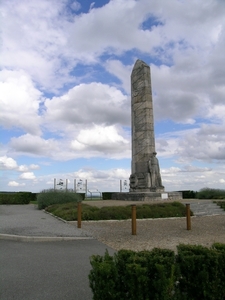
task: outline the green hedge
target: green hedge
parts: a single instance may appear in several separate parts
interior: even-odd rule
[[[225,251],[221,251],[221,248],[225,250],[225,245],[221,246],[214,247],[210,249],[202,246],[193,246],[179,245],[178,248],[177,263],[180,269],[179,290],[181,295],[187,295],[182,299],[195,299],[220,300],[224,299],[225,295]]]
[[[37,197],[38,207],[39,209],[43,209],[51,205],[56,204],[60,204],[72,202],[77,202],[82,201],[82,197],[81,194],[74,193],[73,190],[61,190],[47,189],[49,190],[44,190],[39,193]]]
[[[185,190],[181,191],[178,192],[182,192],[182,195],[183,199],[188,199],[192,198],[190,199],[196,198],[197,192],[192,190]]]
[[[178,252],[177,256],[173,251],[165,249],[154,249],[151,251],[146,251],[136,252],[128,250],[121,250],[114,254],[114,256],[110,256],[106,250],[105,256],[96,255],[91,257],[90,261],[92,268],[89,274],[89,280],[90,286],[93,292],[93,300],[100,300],[122,299],[137,300],[146,300],[150,299],[161,300],[170,300],[168,299],[181,300],[189,299],[196,300],[225,300],[225,244],[216,243],[209,249],[201,246],[183,245],[178,245]]]
[[[225,190],[223,189],[216,189],[208,188],[204,188],[202,189],[197,193],[196,198],[203,199],[225,199]]]
[[[112,196],[113,192],[102,192],[102,199],[105,200],[111,200],[112,198]]]
[[[34,194],[30,192],[16,192],[14,193],[0,193],[0,204],[29,204],[31,200],[32,201],[36,200],[36,194]]]

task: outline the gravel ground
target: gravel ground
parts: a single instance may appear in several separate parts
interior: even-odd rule
[[[89,232],[93,237],[110,247],[116,250],[123,249],[128,249],[137,251],[146,250],[150,250],[156,247],[170,249],[176,251],[176,246],[180,244],[199,244],[210,247],[215,242],[225,243],[225,215],[219,216],[191,217],[191,223],[192,227],[190,231],[186,229],[186,218],[160,219],[137,220],[137,226],[136,235],[132,235],[131,224],[131,220],[121,221],[82,221],[82,228]]]
[[[128,249],[137,251],[144,250],[150,250],[155,247],[171,249],[176,251],[176,246],[182,243],[185,244],[200,244],[206,246],[210,246],[215,242],[225,243],[225,215],[221,215],[217,216],[211,216],[191,217],[191,230],[187,230],[186,218],[151,219],[146,220],[137,220],[137,226],[136,235],[132,235],[131,220],[119,221],[82,221],[82,228],[95,238],[110,247],[116,250],[123,249]],[[126,201],[118,201],[109,200],[105,201],[93,201],[86,204],[88,204],[99,207],[117,205],[115,206],[137,204],[141,205],[144,202]],[[184,199],[179,202],[186,203],[196,202],[196,199]],[[150,202],[147,204],[155,204],[155,202]]]

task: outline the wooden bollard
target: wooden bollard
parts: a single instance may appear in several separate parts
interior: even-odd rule
[[[81,210],[82,212],[81,206],[81,202],[78,202],[77,207],[77,228],[81,228]]]
[[[132,205],[132,235],[136,235],[136,205]]]
[[[186,204],[186,216],[187,226],[187,230],[191,230],[191,223],[190,208],[190,204]]]

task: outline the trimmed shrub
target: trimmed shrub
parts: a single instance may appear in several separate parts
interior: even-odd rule
[[[225,252],[216,249],[216,244],[214,244],[214,247],[210,249],[199,245],[180,245],[177,247],[178,251],[177,262],[179,266],[181,276],[179,280],[179,290],[181,294],[183,299],[194,299],[215,300],[224,299],[225,293]]]
[[[44,190],[39,193],[37,197],[38,207],[40,209],[44,209],[49,206],[55,204],[62,204],[72,202],[78,202],[82,200],[82,199],[81,195],[69,190],[61,190],[47,189],[49,190]]]
[[[89,275],[90,286],[94,295],[93,299],[97,300],[102,299],[108,300],[113,299],[142,300],[154,299],[159,300],[167,300],[172,299],[174,292],[173,290],[176,279],[175,274],[175,256],[174,251],[162,249],[154,249],[151,251],[136,252],[128,250],[121,250],[113,257],[109,256],[107,251],[103,257],[98,255],[91,257],[91,261],[92,269]]]
[[[16,192],[14,193],[0,193],[0,204],[29,204],[31,200],[32,201],[36,200],[36,194],[34,194],[30,192]]]
[[[114,254],[114,256],[110,256],[106,250],[105,256],[92,256],[90,260],[92,268],[89,274],[89,280],[90,286],[93,292],[93,299],[98,300],[124,299],[135,300],[148,300],[152,299],[159,300],[200,300],[225,300],[225,244],[214,243],[211,249],[202,246],[184,245],[179,245],[177,256],[173,251],[165,249],[158,249],[156,248],[151,251],[146,251],[136,252],[129,250],[121,250]]]

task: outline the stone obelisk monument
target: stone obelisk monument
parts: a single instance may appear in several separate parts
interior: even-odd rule
[[[137,60],[133,68],[131,76],[131,101],[132,123],[132,173],[130,177],[130,192],[159,192],[163,192],[164,188],[162,185],[158,159],[156,158],[155,143],[153,108],[151,84],[150,67],[144,62],[140,60]]]
[[[112,199],[117,200],[127,200],[146,201],[166,199],[170,199],[177,200],[182,198],[182,193],[178,192],[164,192],[164,187],[162,183],[158,159],[156,158],[155,141],[154,127],[153,106],[151,84],[150,67],[144,62],[138,59],[133,68],[131,76],[131,90],[132,138],[132,169],[130,177],[130,193],[112,193]]]

